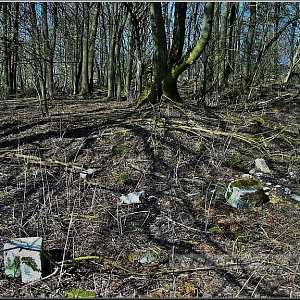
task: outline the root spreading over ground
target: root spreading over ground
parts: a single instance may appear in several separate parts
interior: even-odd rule
[[[240,103],[231,99],[220,100],[220,107],[209,108],[198,106],[188,100],[182,109],[169,104],[136,111],[133,103],[109,101],[99,97],[92,99],[80,99],[68,98],[53,100],[47,118],[40,115],[39,102],[33,99],[11,99],[1,104],[0,141],[0,229],[1,245],[15,237],[40,236],[44,239],[44,249],[53,255],[53,264],[46,280],[24,284],[17,278],[7,278],[4,274],[3,257],[0,258],[0,297],[57,297],[74,296],[76,291],[100,297],[290,297],[300,297],[299,244],[299,205],[284,192],[286,187],[299,194],[299,130],[300,101],[289,94]],[[224,196],[228,183],[253,169],[255,158],[264,158],[272,172],[261,177],[262,183],[270,188],[270,202],[259,208],[244,210],[235,209],[226,204]],[[145,191],[145,197],[140,204],[119,204],[119,197],[134,191]],[[89,169],[96,169],[91,178],[83,179],[79,174]]]

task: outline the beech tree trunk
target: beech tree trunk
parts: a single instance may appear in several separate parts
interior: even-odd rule
[[[93,4],[94,6],[93,13],[92,11],[93,17],[90,32],[89,34],[90,38],[89,42],[88,59],[88,71],[89,89],[90,91],[94,91],[94,70],[95,50],[95,44],[97,32],[98,23],[100,11],[101,4],[102,3],[98,2]]]
[[[206,2],[203,23],[203,29],[199,39],[195,46],[183,56],[181,56],[185,29],[185,25],[186,9],[186,3],[176,3],[175,10],[175,16],[173,34],[173,42],[169,59],[167,55],[167,49],[166,36],[164,26],[164,22],[161,9],[161,3],[150,3],[151,22],[153,37],[153,74],[150,88],[143,93],[138,102],[137,107],[140,107],[148,102],[155,103],[160,99],[172,101],[176,103],[181,103],[182,101],[177,88],[177,83],[178,77],[198,59],[204,50],[210,38],[212,29],[212,24],[214,12],[214,2]]]
[[[88,60],[89,46],[88,42],[89,26],[89,2],[84,2],[83,5],[83,27],[82,48],[82,59],[81,80],[81,90],[79,94],[84,95],[90,92],[89,86],[88,69]]]
[[[257,3],[251,3],[249,4],[250,8],[250,16],[249,27],[246,41],[244,58],[244,62],[243,67],[244,65],[243,84],[245,89],[247,90],[250,88],[251,78],[251,70],[250,66],[251,66],[252,51],[254,39],[256,23],[256,9]]]

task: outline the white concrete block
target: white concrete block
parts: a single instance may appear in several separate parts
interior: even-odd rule
[[[42,261],[43,257],[41,252],[42,248],[42,237],[28,237],[26,238],[17,238],[12,240],[4,245],[4,260],[5,274],[9,277],[17,277],[21,276],[22,282],[27,283],[33,281],[38,280],[42,278]]]

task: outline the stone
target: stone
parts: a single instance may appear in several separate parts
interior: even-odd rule
[[[5,272],[6,276],[11,277],[21,277],[22,283],[27,283],[33,281],[40,280],[42,277],[42,261],[43,257],[41,252],[42,248],[42,237],[28,237],[26,238],[19,238],[13,239],[9,242],[4,245],[4,264]]]
[[[256,158],[258,159],[255,159],[255,166],[257,170],[262,172],[265,173],[270,173],[270,170],[264,159],[260,158]]]
[[[88,169],[85,171],[80,172],[79,175],[80,173],[80,178],[87,180],[92,178],[96,172],[98,170],[94,169],[88,168],[90,169]]]
[[[300,196],[296,194],[291,194],[290,196],[293,200],[298,201],[300,201]]]
[[[141,203],[141,199],[145,198],[145,192],[143,191],[139,192],[134,192],[130,193],[126,196],[122,195],[120,198],[119,204],[136,204]]]
[[[227,202],[233,207],[243,209],[247,208],[251,208],[260,206],[264,203],[269,201],[269,196],[265,192],[263,187],[258,180],[254,179],[240,179],[231,182],[228,186],[225,196]]]

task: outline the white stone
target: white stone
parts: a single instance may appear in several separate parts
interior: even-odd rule
[[[264,159],[260,158],[256,158],[258,159],[255,159],[255,165],[256,169],[264,173],[270,173],[270,170]]]
[[[134,192],[130,193],[126,196],[122,195],[120,198],[120,204],[136,204],[141,203],[141,201],[140,199],[145,197],[145,192],[143,191],[139,192]]]

